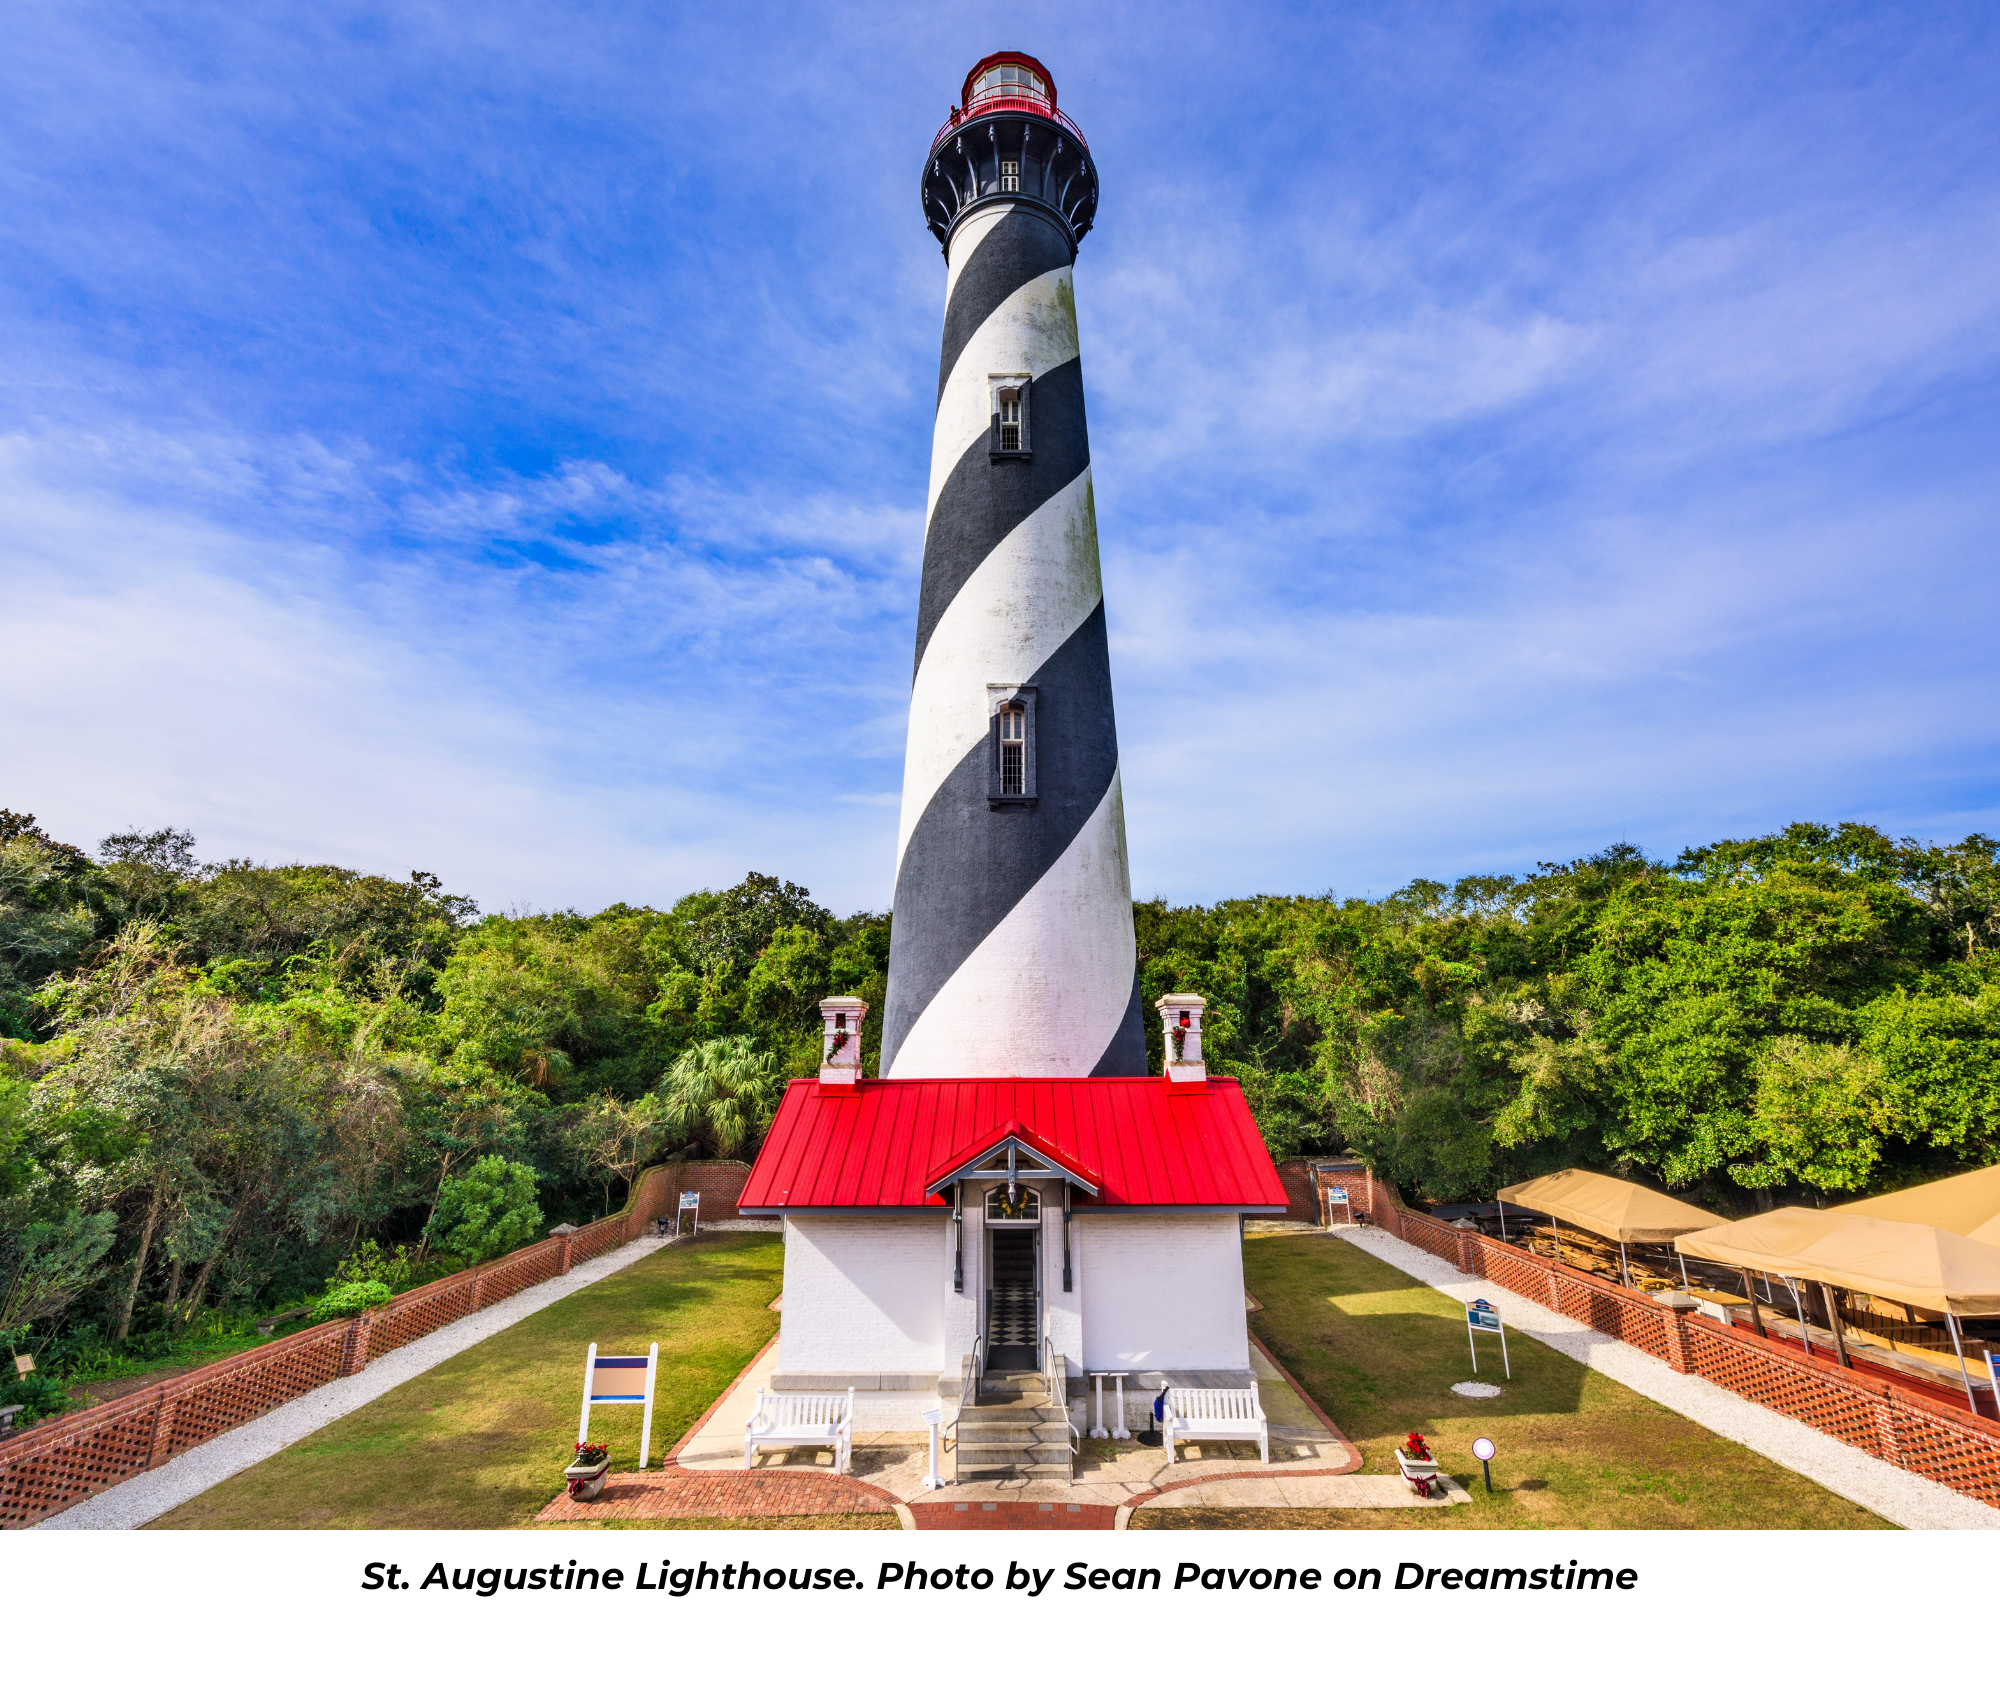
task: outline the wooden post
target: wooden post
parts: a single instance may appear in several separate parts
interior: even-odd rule
[[[1819,1284],[1826,1305],[1838,1363],[1844,1368],[1852,1367],[1844,1345],[1844,1335],[1839,1311],[1830,1285],[1822,1280]]]
[[[1762,1319],[1750,1270],[1744,1269],[1743,1273],[1746,1295],[1749,1301],[1754,1331],[1761,1337],[1769,1338]]]

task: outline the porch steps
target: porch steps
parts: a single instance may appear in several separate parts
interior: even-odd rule
[[[1071,1435],[1062,1392],[1051,1402],[1042,1376],[1028,1373],[996,1373],[983,1377],[974,1402],[965,1406],[958,1417],[954,1480],[960,1482],[1017,1479],[1068,1482],[1072,1479]]]

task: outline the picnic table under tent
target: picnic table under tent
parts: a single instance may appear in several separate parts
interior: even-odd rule
[[[1692,1231],[1726,1225],[1723,1217],[1629,1181],[1571,1168],[1500,1190],[1497,1196],[1503,1207],[1509,1204],[1573,1226],[1616,1246],[1624,1284],[1632,1284],[1626,1246],[1633,1244],[1667,1244]],[[1557,1257],[1562,1258],[1559,1226],[1556,1231]]]
[[[1850,1368],[1846,1336],[1851,1333],[1877,1349],[1936,1366],[1955,1366],[1971,1407],[1978,1409],[1965,1359],[1960,1318],[2000,1318],[2000,1247],[1931,1225],[1848,1211],[1788,1207],[1678,1237],[1677,1252],[1746,1270],[1780,1276],[1798,1294],[1797,1281],[1820,1285],[1837,1358]],[[1932,1318],[1941,1318],[1950,1354],[1920,1344],[1917,1330],[1938,1333]],[[1810,1354],[1811,1337],[1801,1303],[1801,1339]],[[1845,1290],[1853,1303],[1844,1308],[1834,1298],[1834,1289]],[[1752,1290],[1752,1318],[1761,1327]]]

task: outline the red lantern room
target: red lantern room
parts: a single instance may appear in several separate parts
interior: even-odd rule
[[[1076,244],[1094,222],[1098,188],[1087,142],[1077,125],[1058,108],[1056,86],[1046,67],[1029,55],[1011,51],[992,54],[978,62],[964,79],[959,100],[935,138],[924,172],[922,196],[925,219],[946,249],[957,218],[975,204],[1004,196],[1038,203],[1052,210]]]
[[[965,78],[958,107],[953,114],[955,121],[1001,110],[1031,111],[1053,116],[1057,109],[1056,89],[1051,76],[1040,62],[1025,54],[1006,52],[992,54],[981,60]]]

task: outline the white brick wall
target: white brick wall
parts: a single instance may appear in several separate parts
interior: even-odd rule
[[[1234,1214],[1175,1216],[1081,1216],[1073,1225],[1080,1238],[1087,1283],[1081,1330],[1085,1370],[1247,1370],[1249,1366],[1239,1225]]]
[[[936,1374],[944,1369],[944,1300],[950,1288],[949,1220],[943,1211],[929,1218],[787,1216],[784,1297],[781,1318],[780,1369],[785,1375]]]

